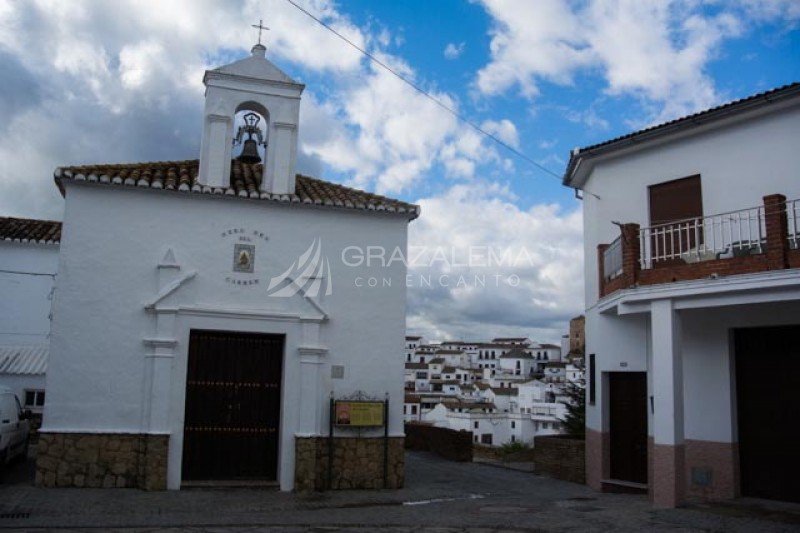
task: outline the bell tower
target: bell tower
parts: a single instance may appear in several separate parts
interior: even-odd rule
[[[206,89],[198,184],[214,187],[228,187],[230,183],[231,161],[234,156],[234,143],[243,144],[242,161],[251,163],[258,160],[257,146],[264,146],[264,152],[261,190],[273,194],[294,194],[300,99],[305,86],[294,81],[266,58],[266,47],[259,43],[252,48],[250,56],[225,66],[206,71],[203,80]],[[245,112],[241,125],[235,123],[241,112]]]

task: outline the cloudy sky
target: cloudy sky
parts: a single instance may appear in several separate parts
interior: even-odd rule
[[[63,205],[51,179],[54,167],[67,164],[197,158],[200,139],[203,70],[243,57],[256,39],[250,24],[265,18],[269,58],[296,79],[307,84],[301,111],[300,171],[422,204],[423,216],[410,226],[411,246],[486,246],[531,254],[502,274],[520,276],[518,285],[411,287],[408,328],[433,338],[469,338],[519,334],[556,342],[569,318],[583,309],[580,205],[555,178],[490,142],[373,64],[283,0],[234,1],[196,0],[0,0],[0,215],[60,218]],[[313,13],[454,108],[557,174],[562,172],[570,149],[800,79],[800,0],[589,0],[572,2],[552,0],[411,0],[378,2],[370,0],[296,0]],[[438,266],[412,269],[412,274],[439,273]],[[451,273],[473,275],[472,270],[457,266]]]

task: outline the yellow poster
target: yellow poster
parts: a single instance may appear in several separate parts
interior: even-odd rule
[[[336,401],[334,410],[335,418],[335,424],[342,426],[358,426],[362,427],[371,426],[384,426],[384,406],[383,402],[373,401]]]

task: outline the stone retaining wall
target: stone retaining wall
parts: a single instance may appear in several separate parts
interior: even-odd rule
[[[561,436],[550,436],[546,437],[535,437],[535,470],[537,474],[544,474],[555,478],[582,484],[586,483],[585,452],[585,441]]]
[[[168,435],[132,434],[56,433],[41,432],[37,446],[36,485],[47,487],[141,488],[147,490],[166,490]]]
[[[473,458],[473,442],[472,431],[458,431],[425,424],[413,423],[405,423],[406,447],[413,450],[434,452],[447,459],[455,461],[471,462]]]
[[[329,454],[327,437],[296,437],[295,471],[295,490],[301,492],[330,489],[375,489],[384,488],[384,438],[334,437],[333,467],[330,486],[328,482],[328,458]],[[404,437],[390,437],[388,444],[388,474],[385,488],[402,488],[404,483]]]

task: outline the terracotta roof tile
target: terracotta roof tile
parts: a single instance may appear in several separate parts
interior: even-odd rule
[[[62,223],[58,221],[30,219],[6,217],[0,217],[0,240],[23,242],[52,243],[60,243]]]
[[[153,162],[126,164],[100,164],[56,168],[55,179],[63,194],[63,180],[96,182],[111,185],[125,186],[222,195],[282,202],[325,206],[381,212],[404,213],[412,220],[419,216],[419,206],[303,175],[297,175],[295,195],[269,194],[260,190],[263,168],[261,164],[246,164],[234,159],[231,164],[230,188],[214,188],[197,184],[199,160]]]

